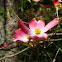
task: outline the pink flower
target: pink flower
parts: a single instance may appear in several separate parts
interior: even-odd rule
[[[34,0],[35,2],[39,2],[41,0]]]
[[[9,47],[9,44],[5,44],[7,45],[0,46],[0,48],[5,47],[5,49],[8,45]]]
[[[61,7],[61,3],[59,2],[62,2],[58,0],[56,1],[57,0],[52,0],[52,1],[54,5],[54,7]]]
[[[15,29],[15,34],[16,38],[12,38],[12,39],[14,42],[20,40],[18,41],[27,42],[29,41],[29,35],[24,32],[20,29],[16,30]]]
[[[19,26],[21,29],[22,31],[23,29],[23,32],[27,33],[31,39],[38,39],[43,38],[47,39],[48,35],[44,32],[46,32],[55,26],[60,22],[56,20],[58,19],[56,18],[54,19],[49,23],[45,26],[45,22],[42,20],[37,21],[34,19],[31,20],[29,24],[29,29],[28,27],[24,25],[22,21],[19,21]]]
[[[57,0],[60,2],[62,2],[62,0]]]

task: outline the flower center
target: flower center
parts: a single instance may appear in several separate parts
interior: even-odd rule
[[[60,7],[61,5],[61,3],[59,3],[54,5],[57,7]]]
[[[35,32],[38,36],[40,34],[41,30],[39,29],[35,29]]]
[[[29,39],[29,35],[27,35],[27,39]]]

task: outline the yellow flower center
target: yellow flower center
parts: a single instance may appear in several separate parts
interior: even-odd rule
[[[29,35],[27,35],[27,39],[29,39]]]
[[[55,4],[55,6],[60,7],[61,5],[61,3],[57,3],[59,4]]]
[[[35,29],[35,32],[38,36],[40,34],[41,30],[39,29]]]

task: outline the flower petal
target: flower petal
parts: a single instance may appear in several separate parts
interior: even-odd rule
[[[21,36],[22,37],[26,36],[28,34],[26,34],[20,29],[16,30],[15,31],[15,36],[17,37]]]
[[[35,33],[35,30],[30,30],[29,36],[30,35],[29,37],[32,39],[38,39],[38,37]]]
[[[46,32],[55,26],[60,22],[56,20],[58,19],[56,18],[54,19],[49,23],[46,25],[42,31]]]
[[[48,36],[45,32],[43,35],[44,40],[45,39],[49,38],[48,37]]]
[[[43,29],[45,25],[45,22],[43,20],[39,20],[37,24],[39,29]]]
[[[38,39],[42,38],[47,39],[48,35],[45,33],[41,33],[38,35],[32,33],[34,32],[30,33],[31,34],[30,37],[32,39]]]
[[[62,0],[57,0],[60,2],[62,2]]]
[[[45,24],[43,20],[39,20],[38,22],[34,19],[32,19],[29,24],[29,28],[33,30],[37,29],[41,29],[44,28]]]
[[[52,0],[53,4],[57,2],[56,0]]]
[[[45,33],[40,33],[42,34],[38,35],[39,40],[41,38],[47,39],[48,37],[49,36]]]
[[[36,28],[37,24],[37,21],[34,19],[32,19],[29,24],[29,28],[32,29],[36,29],[37,27]]]
[[[29,28],[21,21],[19,21],[19,26],[26,34],[29,33]]]
[[[33,39],[29,40],[32,42],[35,40]]]
[[[24,42],[28,42],[29,40],[27,38],[27,34],[26,34],[21,30],[16,30],[15,33],[16,38],[13,38],[13,40],[14,42],[18,40]]]
[[[19,39],[16,38],[12,38],[13,42],[15,42]]]
[[[36,35],[32,36],[29,37],[32,39],[41,39]]]
[[[41,0],[34,0],[35,2],[39,2]]]

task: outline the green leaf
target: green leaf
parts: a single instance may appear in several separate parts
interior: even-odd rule
[[[27,0],[30,2],[31,4],[31,0]]]

